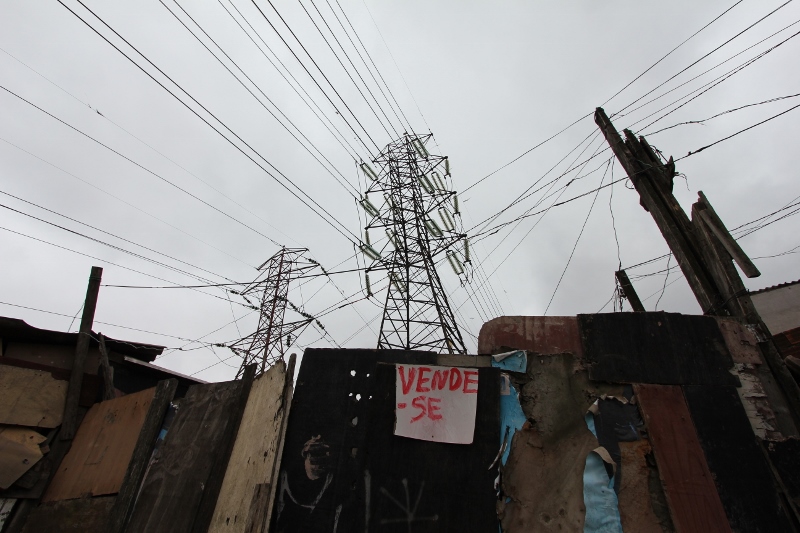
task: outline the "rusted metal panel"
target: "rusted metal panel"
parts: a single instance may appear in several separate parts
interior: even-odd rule
[[[758,444],[736,390],[728,387],[714,387],[686,386],[684,393],[697,433],[721,500],[733,530],[760,533],[792,530],[791,524],[782,505],[769,464]]]
[[[763,361],[757,345],[758,341],[752,331],[746,327],[739,318],[719,317],[714,317],[717,322],[727,347],[734,362],[744,364],[761,364]]]
[[[95,498],[85,498],[43,503],[30,513],[21,533],[37,533],[48,532],[71,533],[105,533],[106,522],[115,498],[113,495]]]
[[[677,531],[732,532],[731,528],[708,466],[681,388],[677,386],[638,384],[633,387],[643,414],[656,458],[660,475],[673,522]]]
[[[177,413],[156,458],[150,465],[126,531],[130,533],[187,533],[191,531],[210,475],[219,458],[220,444],[226,436],[230,414],[240,399],[241,382],[235,381],[191,386],[186,397],[177,401]]]
[[[50,372],[3,365],[0,365],[0,424],[30,426],[34,427],[53,428],[61,424],[67,387],[67,382],[55,379]]]
[[[733,362],[714,318],[657,312],[653,313],[621,313],[582,315],[578,317],[591,379],[616,383],[696,384],[739,386],[738,379],[729,372]]]
[[[618,493],[619,509],[623,531],[638,533],[662,533],[675,531],[671,520],[653,456],[649,440],[641,439],[636,441],[620,443],[621,461],[619,468],[621,481]]]
[[[793,356],[800,358],[800,327],[798,327],[772,336],[776,346],[783,357]]]
[[[278,491],[273,509],[271,531],[289,533],[325,533],[363,530],[365,517],[365,485],[370,482],[365,476],[365,446],[368,430],[373,381],[378,363],[435,364],[437,359],[435,353],[391,350],[307,349],[304,353],[291,406],[278,479]]]
[[[540,354],[571,353],[581,357],[583,350],[579,333],[577,318],[572,317],[509,316],[496,318],[485,323],[481,329],[478,342],[478,352],[482,354],[494,354],[516,349],[529,351]]]
[[[139,434],[155,392],[155,388],[95,404],[88,412],[79,428],[71,447],[44,495],[43,501],[48,502],[78,498],[89,494],[96,496],[114,494],[119,491]]]

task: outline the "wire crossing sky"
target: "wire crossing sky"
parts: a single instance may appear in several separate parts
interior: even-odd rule
[[[481,325],[497,315],[573,314],[613,310],[614,271],[623,264],[647,307],[694,314],[699,310],[665,243],[592,121],[594,109],[602,104],[619,130],[630,128],[677,162],[676,196],[687,211],[701,189],[764,275],[744,282],[752,290],[797,279],[800,186],[790,159],[800,120],[800,73],[793,65],[800,46],[800,3],[790,1],[718,0],[651,6],[613,0],[595,4],[570,0],[547,6],[524,2],[378,2],[371,0],[219,0],[104,3],[96,0],[61,0],[41,6],[15,0],[0,6],[0,197],[0,237],[5,255],[3,312],[39,327],[66,330],[82,300],[90,266],[105,267],[97,317],[105,335],[169,346],[157,363],[208,380],[231,379],[241,360],[226,347],[251,333],[257,325],[257,300],[239,293],[259,273],[255,270],[281,246],[309,248],[307,259],[320,267],[290,286],[287,314],[316,317],[289,350],[301,353],[306,346],[375,347],[388,281],[386,270],[372,269],[368,296],[361,248],[368,219],[358,203],[372,180],[359,169],[406,132],[433,134],[432,150],[448,157],[473,267],[471,283],[462,283],[443,256],[436,265],[468,350],[475,350]],[[389,241],[378,234],[371,244],[380,250]]]

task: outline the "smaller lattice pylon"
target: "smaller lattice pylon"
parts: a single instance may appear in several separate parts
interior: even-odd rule
[[[287,305],[293,307],[288,299],[289,283],[298,276],[318,266],[317,263],[304,257],[308,250],[304,248],[288,248],[284,247],[258,268],[266,274],[259,277],[239,293],[244,296],[261,293],[259,324],[256,331],[252,334],[239,340],[230,347],[244,358],[237,374],[237,379],[243,375],[245,367],[253,363],[257,364],[256,376],[260,374],[283,358],[290,342],[286,342],[292,333],[312,322],[314,318],[296,309],[301,314],[302,319],[284,322]]]

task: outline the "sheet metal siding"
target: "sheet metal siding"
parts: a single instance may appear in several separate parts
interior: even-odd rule
[[[339,532],[363,530],[365,502],[364,482],[365,458],[363,451],[369,426],[369,398],[378,363],[436,364],[436,354],[429,352],[411,352],[396,350],[307,349],[303,355],[287,427],[272,523],[271,532],[330,533],[337,526]],[[309,470],[315,478],[309,478]]]
[[[497,468],[488,469],[498,452],[499,428],[500,371],[493,368],[478,369],[478,398],[474,439],[472,445],[450,444],[418,440],[394,435],[395,391],[395,365],[378,365],[373,386],[373,398],[369,402],[369,425],[364,449],[365,461],[364,479],[370,478],[369,494],[365,493],[365,510],[368,501],[369,531],[392,533],[406,533],[410,529],[416,533],[468,531],[493,532],[497,528],[495,479]]]
[[[768,462],[760,448],[736,390],[730,387],[686,386],[684,392],[690,413],[707,461],[732,528],[737,531],[760,533],[792,531],[791,524],[780,501]]]
[[[694,532],[723,532],[728,533],[732,531],[714,482],[696,432],[681,388],[677,386],[638,384],[634,389],[646,422],[674,525],[677,531]]]
[[[738,379],[728,371],[734,365],[714,317],[692,316],[669,313],[613,313],[609,314],[579,315],[580,328],[591,379],[616,383],[686,384],[739,386]]]

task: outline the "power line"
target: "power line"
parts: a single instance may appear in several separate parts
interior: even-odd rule
[[[344,25],[328,0],[325,0],[327,4],[342,28],[351,43],[367,69],[368,72],[386,100],[390,108],[400,123],[402,128],[407,128],[409,132],[413,130],[402,109],[399,105],[391,90],[371,56],[361,40],[346,13],[337,0],[335,1],[338,6],[356,38],[361,45],[375,70],[385,86],[400,113],[406,121],[405,126],[383,90],[383,88],[377,80],[355,44],[352,40]]]
[[[13,147],[79,181],[136,210],[170,227],[223,254],[251,268],[255,267],[221,249],[214,246],[156,216],[113,194],[70,172],[40,157],[1,137],[0,140]]]
[[[383,128],[387,135],[391,137],[391,133],[386,128],[378,115],[375,111],[370,102],[366,97],[347,69],[330,43],[302,2],[301,0],[299,4],[307,15],[344,70]],[[395,136],[399,137],[400,135],[394,127],[390,120],[359,72],[338,39],[317,7],[313,0],[310,0],[312,5],[318,14],[351,65],[380,110],[383,114],[390,127],[394,130]]]
[[[183,7],[175,0],[174,2],[197,27],[258,91],[299,134],[325,161],[331,167],[342,177],[343,182],[292,132],[256,95],[204,42],[169,8],[163,0],[158,0],[188,32],[224,67],[253,97],[302,147],[350,194],[349,186],[357,195],[358,191],[324,154],[303,133],[244,71]]]
[[[281,76],[312,112],[320,121],[348,154],[352,158],[357,162],[359,158],[356,151],[347,139],[297,80],[292,73],[269,46],[260,34],[249,22],[231,0],[227,0],[233,8],[270,53],[286,72],[286,75],[264,51],[222,2],[222,0],[217,0],[220,5],[237,25]],[[294,81],[294,85],[287,77],[287,74]],[[300,90],[305,95],[305,99],[300,93]],[[326,117],[324,121],[322,117]]]
[[[0,86],[0,88],[15,97],[42,112],[85,137],[119,156],[167,184],[211,208],[219,213],[256,233],[265,238],[277,246],[281,246],[278,242],[268,236],[209,203],[192,193],[144,166],[113,148],[86,133],[33,103],[3,86]]]
[[[286,181],[296,188],[296,192],[280,179],[268,170],[207,120],[141,66],[70,8],[64,4],[62,0],[57,1],[104,40],[119,52],[138,68],[216,132],[225,140],[249,159],[286,190],[310,209],[348,240],[353,240],[346,234],[349,233],[354,237],[356,242],[360,241],[352,232],[305,192],[296,184],[267,160],[257,151],[209,111],[144,55],[79,0],[77,1],[103,24],[175,85],[216,120],[235,137],[252,151]],[[312,203],[319,208],[322,212],[316,210],[307,202],[301,198],[300,193]],[[323,213],[331,218],[326,218]]]
[[[707,149],[732,138],[738,135],[772,120],[800,107],[800,103],[784,111],[734,133],[728,136],[718,140],[710,144],[693,151],[689,151],[685,156],[675,159],[676,162],[701,152]]]
[[[305,47],[277,10],[270,0],[267,0],[269,4],[298,43],[320,73],[337,96],[373,145],[380,151],[380,147],[375,142],[350,108],[341,96]],[[330,98],[297,55],[254,0],[251,0],[263,17],[268,23],[308,74],[325,96],[340,116],[338,109]],[[345,119],[345,121],[371,156],[373,156],[361,138]]]

